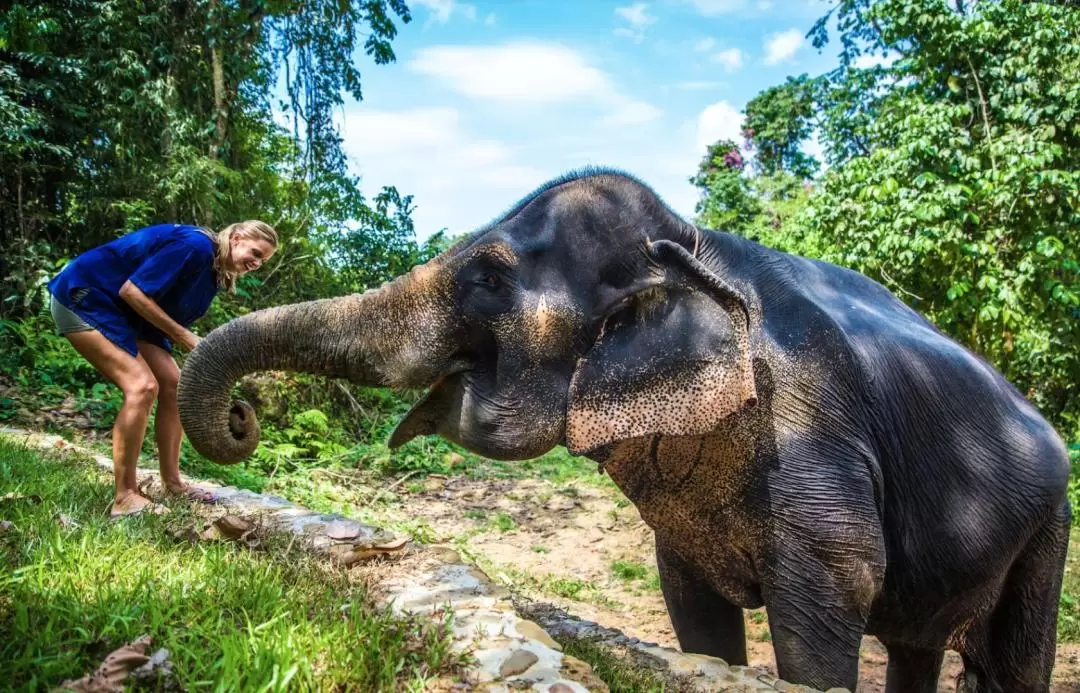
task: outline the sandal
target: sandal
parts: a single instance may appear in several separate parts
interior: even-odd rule
[[[169,513],[170,509],[162,505],[153,502],[149,502],[145,504],[133,509],[120,512],[116,512],[115,509],[110,510],[109,515],[109,520],[116,520],[122,518],[148,513],[158,515],[163,515]]]
[[[167,490],[168,495],[174,497],[185,497],[188,501],[210,504],[214,503],[216,499],[214,492],[194,485],[188,484],[180,491]]]

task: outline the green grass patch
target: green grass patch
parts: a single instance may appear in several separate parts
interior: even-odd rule
[[[298,552],[283,555],[286,540],[266,542],[271,551],[255,551],[227,542],[194,543],[173,537],[170,530],[192,521],[182,503],[169,515],[106,520],[112,487],[90,463],[72,459],[43,460],[38,453],[0,439],[0,488],[22,497],[0,501],[0,518],[12,524],[0,534],[0,650],[6,684],[25,690],[48,689],[93,671],[108,653],[146,633],[153,638],[153,648],[166,647],[170,651],[177,683],[182,690],[419,690],[433,678],[452,675],[463,661],[449,650],[448,616],[440,620],[402,620],[369,604],[363,591],[344,574]]]
[[[513,530],[517,527],[516,523],[510,515],[506,513],[500,513],[492,519],[493,526],[498,529],[502,534]]]
[[[623,582],[638,585],[649,591],[661,591],[658,570],[639,561],[627,560],[614,560],[611,565],[611,570],[615,577]]]
[[[611,569],[615,576],[621,580],[626,581],[645,580],[648,575],[648,566],[642,563],[636,561],[616,560],[611,565]]]
[[[564,652],[588,663],[598,677],[607,683],[612,693],[661,693],[668,689],[663,678],[643,667],[636,666],[611,652],[605,648],[587,640],[567,640],[562,643]]]

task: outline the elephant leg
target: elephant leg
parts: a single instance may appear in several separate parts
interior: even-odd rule
[[[971,676],[966,690],[984,692],[1047,693],[1056,654],[1056,625],[1064,564],[1069,541],[1070,509],[1064,504],[1033,536],[1011,567],[996,606],[977,630],[970,633],[964,647],[965,670],[971,669],[975,676]]]
[[[855,692],[858,680],[859,654],[873,592],[873,568],[858,559],[848,559],[841,562],[827,562],[807,548],[792,544],[776,552],[774,568],[768,572],[762,586],[779,677],[791,683],[805,685],[816,689],[845,688]]]
[[[944,657],[944,649],[934,650],[920,649],[897,643],[885,644],[888,652],[888,662],[886,686],[886,693],[936,693],[938,686],[938,681]]]
[[[733,665],[747,665],[744,623],[742,609],[721,596],[710,586],[698,577],[689,565],[657,539],[656,554],[661,586],[670,617],[681,647],[684,652],[718,657]]]

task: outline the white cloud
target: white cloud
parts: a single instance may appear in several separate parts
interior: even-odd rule
[[[395,111],[373,109],[359,104],[346,110],[340,118],[344,149],[355,169],[361,176],[364,191],[370,198],[384,185],[395,185],[402,193],[415,195],[416,210],[414,214],[418,237],[422,239],[447,226],[452,233],[466,232],[482,225],[498,212],[503,202],[493,204],[489,198],[492,193],[500,199],[523,195],[554,174],[522,163],[516,149],[499,140],[474,135],[465,128],[459,110],[447,107],[411,109]]]
[[[765,64],[772,65],[791,59],[798,50],[804,41],[803,32],[794,28],[786,31],[772,34],[765,40],[765,49],[766,53]]]
[[[475,6],[468,4],[455,2],[457,0],[413,0],[413,5],[425,7],[430,13],[428,22],[447,23],[453,14],[460,14],[471,21],[475,21],[476,17],[476,10]]]
[[[503,102],[534,103],[553,103],[588,98],[599,93],[609,93],[612,89],[607,74],[588,64],[582,56],[570,48],[556,44],[529,42],[518,42],[492,46],[438,46],[422,49],[408,65],[409,69],[441,80],[454,90],[471,97]]]
[[[484,23],[487,26],[494,26],[496,23],[496,16],[493,12],[488,14],[485,18]]]
[[[740,69],[743,63],[743,55],[741,50],[737,48],[732,48],[716,53],[712,56],[712,61],[723,66],[726,72],[734,72]]]
[[[585,57],[570,48],[557,44],[533,42],[519,42],[492,46],[439,46],[423,49],[408,66],[412,70],[440,80],[456,91],[470,97],[508,104],[524,104],[593,103],[608,111],[600,122],[606,125],[643,124],[657,119],[663,114],[659,108],[620,93],[605,72],[589,64]]]
[[[644,38],[646,28],[655,22],[657,18],[647,13],[648,3],[638,2],[632,5],[624,7],[617,7],[614,11],[617,16],[628,23],[630,27],[620,27],[615,29],[615,34],[629,37],[636,42],[641,42]]]
[[[709,52],[716,44],[715,38],[707,37],[697,41],[694,45],[694,50],[697,52]]]
[[[696,147],[698,155],[703,154],[708,146],[722,139],[728,139],[740,144],[742,140],[742,133],[743,115],[739,112],[726,101],[720,101],[705,108],[697,117]]]
[[[662,117],[663,111],[649,103],[641,101],[616,99],[620,102],[613,112],[603,118],[601,124],[607,126],[621,126],[640,125],[654,121]]]
[[[708,17],[720,16],[734,12],[743,9],[746,3],[745,0],[688,0],[697,10],[701,14]]]

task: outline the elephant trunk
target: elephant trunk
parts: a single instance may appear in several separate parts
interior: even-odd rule
[[[427,351],[429,365],[434,365],[438,355],[409,339],[410,334],[422,333],[430,339],[436,331],[430,320],[434,316],[431,290],[416,291],[414,276],[407,275],[379,289],[344,297],[318,300],[261,310],[233,320],[211,332],[190,354],[182,369],[178,392],[181,423],[195,450],[217,463],[236,463],[248,457],[258,445],[260,430],[254,411],[246,402],[231,403],[230,393],[234,384],[244,375],[261,370],[297,371],[345,379],[365,386],[402,385],[433,376],[414,369],[403,359]]]

